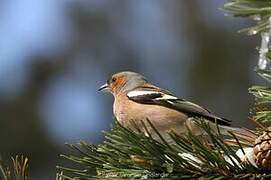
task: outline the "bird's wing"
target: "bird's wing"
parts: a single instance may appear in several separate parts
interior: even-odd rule
[[[174,96],[169,92],[158,88],[154,87],[143,87],[137,88],[127,93],[127,97],[131,100],[138,103],[145,104],[149,104],[158,105],[173,109],[180,112],[187,114],[188,116],[195,117],[202,117],[209,120],[213,122],[216,122],[221,125],[226,125],[226,126],[230,125],[231,121],[224,118],[219,117],[215,115],[206,109],[198,105],[183,99],[180,99]]]

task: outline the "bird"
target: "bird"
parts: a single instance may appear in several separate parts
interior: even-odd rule
[[[203,119],[210,123],[213,127],[217,127],[217,125],[226,129],[230,126],[231,121],[225,118],[220,117],[205,108],[181,98],[176,97],[169,91],[158,87],[149,82],[144,76],[138,73],[129,71],[124,71],[113,74],[97,91],[108,92],[114,96],[113,113],[119,123],[125,127],[132,129],[134,129],[134,122],[146,135],[146,129],[141,122],[148,125],[147,121],[151,123],[163,136],[172,130],[178,134],[186,134],[189,130],[196,135],[202,135],[203,131],[194,120]],[[150,125],[146,127],[150,130]],[[149,131],[153,134],[153,131]]]

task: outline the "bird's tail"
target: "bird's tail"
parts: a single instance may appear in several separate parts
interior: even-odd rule
[[[253,131],[249,129],[245,128],[232,127],[226,126],[220,126],[220,128],[221,134],[226,135],[235,136],[231,141],[231,142],[235,142],[237,141],[233,139],[237,138],[239,140],[244,141],[248,143],[254,143],[254,142],[257,137],[256,133]]]

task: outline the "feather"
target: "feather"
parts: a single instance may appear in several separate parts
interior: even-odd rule
[[[213,122],[217,122],[220,125],[224,125],[229,126],[231,121],[224,118],[219,117],[215,115],[208,110],[198,105],[183,99],[180,99],[174,96],[169,92],[162,89],[160,89],[154,86],[152,87],[153,86],[149,87],[140,87],[133,90],[127,93],[127,97],[131,100],[138,103],[145,104],[149,104],[158,105],[173,109],[180,112],[187,114],[190,117],[200,117],[204,118]]]

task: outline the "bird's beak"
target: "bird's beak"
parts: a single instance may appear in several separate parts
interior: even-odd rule
[[[109,87],[107,83],[105,83],[105,84],[99,87],[98,91],[105,92],[109,92],[110,91]]]

